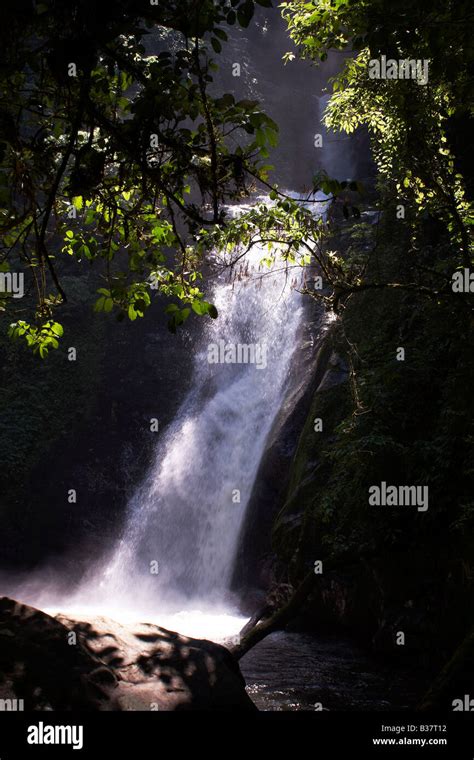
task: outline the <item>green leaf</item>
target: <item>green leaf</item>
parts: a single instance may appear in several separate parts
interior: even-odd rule
[[[252,18],[254,14],[254,6],[252,1],[250,0],[250,2],[246,2],[237,12],[237,18],[240,25],[244,28],[248,27]]]
[[[58,323],[54,323],[51,325],[51,329],[56,335],[60,336],[63,336],[64,332],[62,325]]]
[[[207,313],[209,305],[205,302],[200,300],[194,300],[191,305],[193,310],[196,314],[197,314],[201,316]]]
[[[217,28],[214,30],[214,34],[222,40],[225,41],[229,40],[228,39],[228,37],[225,31],[219,28]]]

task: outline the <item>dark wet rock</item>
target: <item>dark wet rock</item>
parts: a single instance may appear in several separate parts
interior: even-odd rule
[[[418,708],[423,711],[435,710],[470,711],[474,710],[474,701],[470,702],[474,697],[474,632],[472,629],[464,640],[455,651],[452,657],[446,664],[421,700]]]
[[[226,648],[209,641],[189,638],[152,624],[120,624],[103,616],[78,621],[62,615],[55,617],[5,597],[0,600],[0,699],[24,699],[24,710],[165,710],[256,710],[245,690],[245,683],[237,663]]]
[[[271,544],[272,529],[276,516],[283,506],[289,483],[290,468],[314,392],[327,373],[328,349],[318,350],[325,344],[322,327],[323,318],[319,309],[307,306],[306,320],[302,328],[298,344],[295,348],[286,393],[269,435],[251,494],[239,542],[232,583],[234,590],[240,591],[245,601],[257,589],[267,589],[273,585],[274,578],[275,556]],[[247,603],[243,608],[252,612],[256,609]]]
[[[70,643],[69,632],[61,623],[43,612],[5,597],[0,600],[0,690],[2,699],[23,699],[26,710],[86,709],[93,710],[100,709],[111,700],[111,693],[94,681],[93,673],[103,664],[79,642],[75,645]],[[112,671],[108,671],[109,685],[113,690],[117,681]]]

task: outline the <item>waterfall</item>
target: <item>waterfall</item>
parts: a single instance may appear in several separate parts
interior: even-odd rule
[[[303,317],[303,297],[291,286],[297,278],[280,257],[269,267],[261,263],[269,251],[256,244],[233,268],[219,267],[219,253],[215,254],[215,274],[207,280],[214,283],[207,296],[217,307],[219,319],[207,319],[186,370],[192,373],[191,388],[175,418],[164,432],[159,432],[151,468],[130,501],[122,534],[111,554],[97,563],[80,585],[67,599],[54,593],[50,579],[38,578],[18,595],[49,610],[109,615],[124,620],[142,617],[183,633],[218,638],[238,632],[244,618],[236,611],[229,588],[240,531],[270,429],[288,389],[289,368],[299,341],[298,331]],[[157,357],[157,361],[173,361],[173,355]],[[231,208],[230,213],[241,213],[245,206]]]
[[[113,554],[95,581],[95,596],[127,607],[178,610],[190,605],[217,605],[226,603],[240,529],[269,431],[282,400],[303,309],[300,294],[290,287],[291,278],[281,259],[270,268],[259,266],[267,252],[257,245],[239,263],[239,271],[224,271],[216,277],[210,299],[217,307],[220,318],[208,321],[196,352],[189,365],[193,378],[190,391],[174,421],[157,444],[152,469],[130,502],[124,533]],[[172,356],[160,360],[174,360]]]

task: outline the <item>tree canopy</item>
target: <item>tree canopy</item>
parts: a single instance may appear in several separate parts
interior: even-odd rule
[[[327,127],[349,133],[360,127],[368,128],[379,175],[386,197],[412,208],[412,220],[424,214],[440,219],[448,228],[451,240],[457,251],[457,265],[469,267],[472,259],[472,240],[470,231],[474,223],[472,199],[473,150],[468,140],[473,128],[474,98],[472,75],[474,56],[472,37],[474,14],[471,3],[462,1],[426,0],[415,3],[405,0],[395,5],[387,0],[344,0],[307,2],[295,0],[281,4],[290,33],[302,55],[318,63],[325,61],[330,50],[345,50],[348,54],[341,72],[332,83],[332,94],[326,114]],[[382,56],[387,59],[423,61],[427,63],[428,80],[423,86],[412,78],[374,79],[368,75],[369,62]]]
[[[215,317],[215,308],[205,300],[199,285],[201,258],[226,220],[223,205],[248,193],[249,179],[267,176],[262,160],[276,141],[277,127],[260,109],[258,103],[211,92],[214,58],[227,40],[226,28],[235,24],[248,26],[256,5],[271,6],[270,0],[217,0],[179,0],[164,2],[113,0],[98,3],[94,0],[50,0],[19,3],[10,0],[2,5],[0,87],[0,197],[1,267],[4,272],[20,268],[28,273],[27,291],[36,301],[25,318],[14,321],[10,334],[23,337],[43,357],[50,347],[57,347],[63,328],[55,315],[68,296],[61,282],[62,259],[69,256],[80,262],[102,260],[105,286],[101,288],[95,309],[107,311],[117,308],[119,318],[143,316],[154,290],[175,299],[169,306],[171,328],[184,321],[192,310]],[[19,311],[13,299],[3,292],[0,308]]]
[[[26,272],[28,298],[20,302],[0,292],[0,307],[11,318],[10,336],[21,337],[43,357],[64,333],[59,314],[68,294],[61,281],[68,259],[80,264],[95,261],[104,280],[94,308],[133,320],[144,315],[155,293],[168,297],[169,326],[173,331],[193,313],[217,317],[216,309],[206,298],[202,270],[208,252],[219,247],[231,266],[255,242],[268,246],[268,264],[276,247],[288,264],[324,276],[324,292],[305,289],[335,309],[356,289],[401,286],[437,297],[451,294],[452,271],[470,267],[472,261],[473,189],[473,152],[468,146],[473,114],[471,33],[473,13],[468,2],[403,2],[395,7],[386,0],[294,0],[282,3],[281,12],[301,56],[321,64],[333,50],[346,52],[340,73],[334,78],[325,120],[331,131],[369,130],[377,171],[380,209],[399,214],[411,237],[411,252],[420,265],[415,279],[383,281],[374,276],[367,244],[372,232],[361,224],[344,256],[333,248],[326,223],[311,213],[314,190],[323,189],[330,205],[339,203],[345,217],[361,218],[356,203],[364,187],[354,178],[329,178],[317,172],[306,200],[288,196],[272,183],[267,159],[278,138],[278,127],[257,102],[216,91],[213,79],[232,25],[249,26],[257,6],[272,7],[272,0],[109,0],[105,2],[56,0],[8,2],[2,5],[0,88],[0,272]],[[375,79],[367,75],[371,61],[381,57],[427,61],[428,80],[424,85],[412,79]],[[225,206],[250,194],[258,183],[270,190],[270,202],[261,202],[237,218],[228,217]],[[428,262],[420,249],[426,223],[440,225],[439,250]]]

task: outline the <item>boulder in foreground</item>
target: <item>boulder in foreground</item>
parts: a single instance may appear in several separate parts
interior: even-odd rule
[[[209,641],[189,638],[154,625],[145,623],[123,625],[104,617],[77,620],[61,615],[53,617],[39,610],[5,597],[0,599],[0,700],[24,699],[24,710],[165,710],[257,710],[245,691],[245,683],[236,661],[225,647]]]

